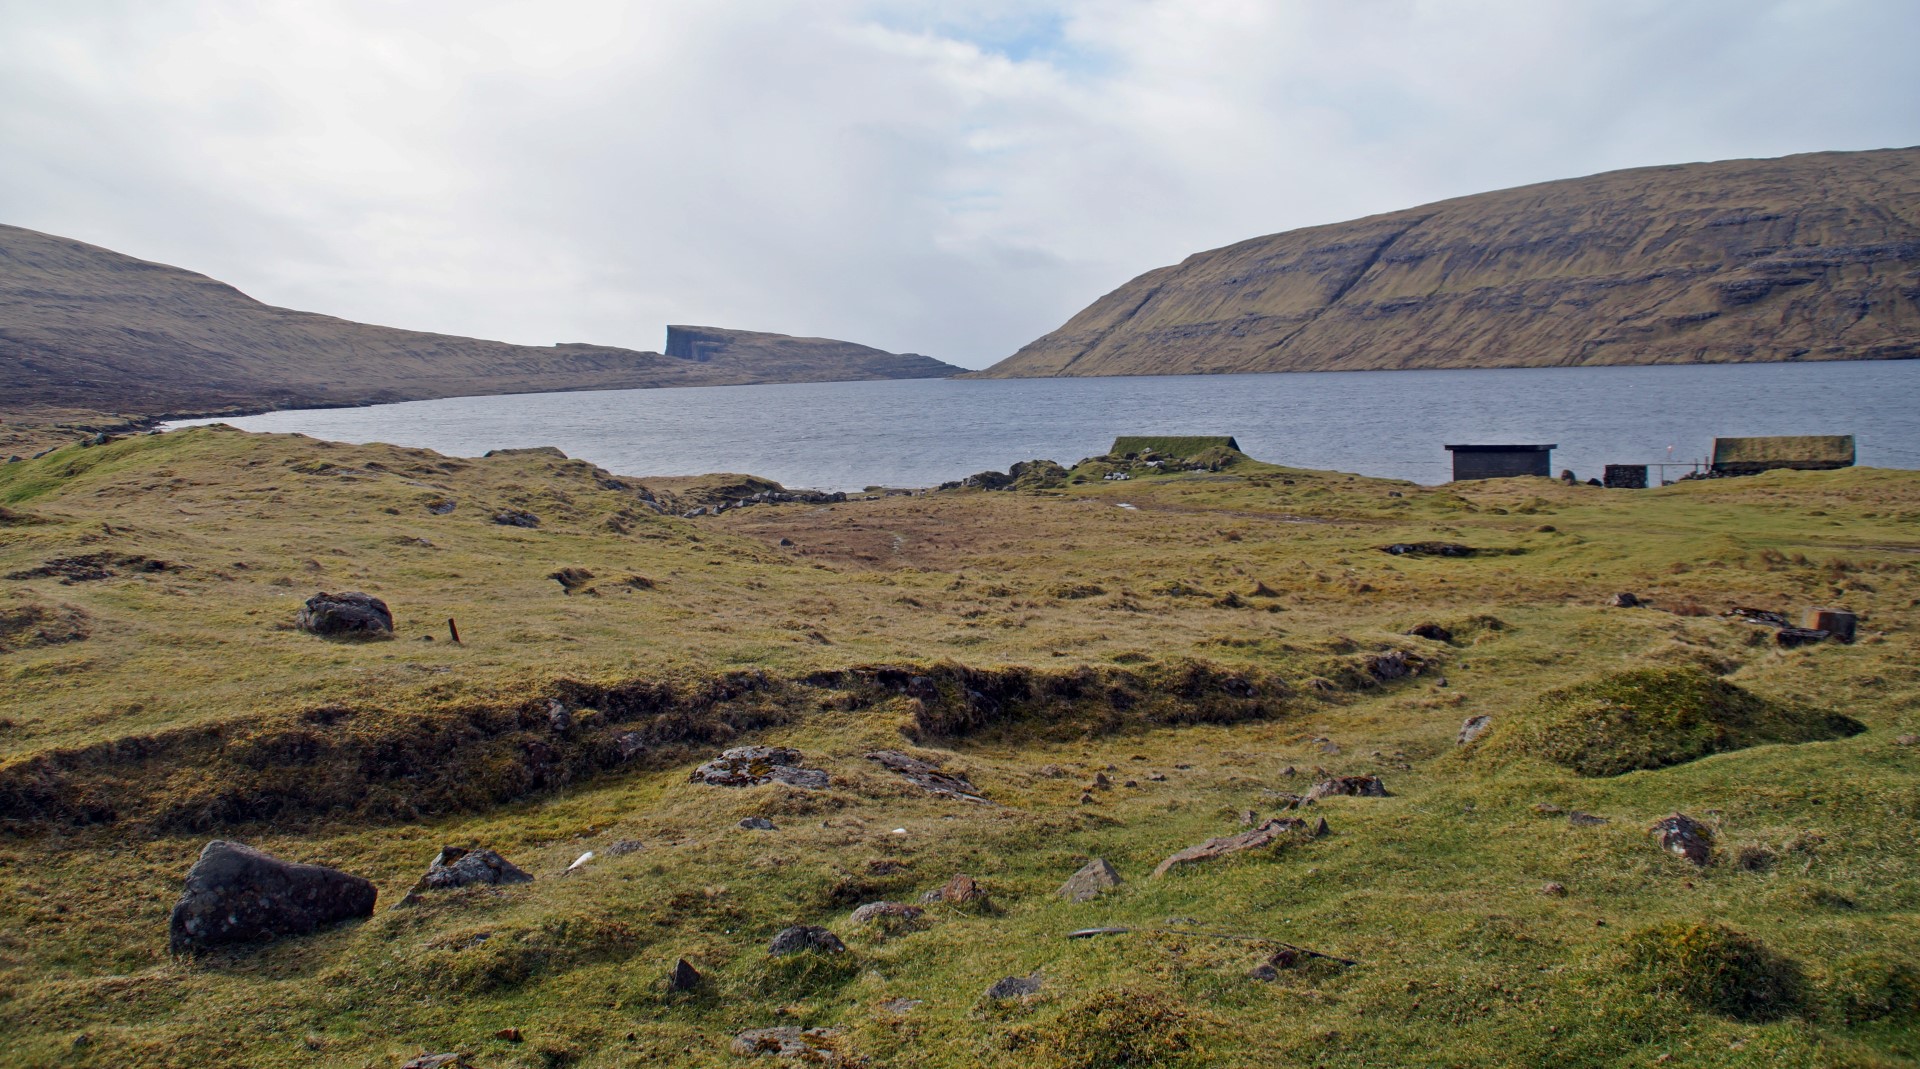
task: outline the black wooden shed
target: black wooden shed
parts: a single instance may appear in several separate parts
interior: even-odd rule
[[[1444,447],[1453,454],[1453,477],[1454,481],[1522,476],[1551,477],[1551,451],[1558,446],[1553,444],[1449,444]]]

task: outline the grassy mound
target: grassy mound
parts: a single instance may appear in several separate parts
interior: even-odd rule
[[[1847,716],[1771,701],[1691,666],[1628,670],[1545,692],[1522,710],[1515,728],[1502,733],[1494,747],[1501,752],[1533,754],[1587,777],[1615,776],[1634,770],[1663,768],[1714,754],[1766,743],[1822,741],[1854,735],[1865,727]]]
[[[1696,1008],[1748,1021],[1771,1020],[1797,1012],[1803,1003],[1803,983],[1798,965],[1773,953],[1757,941],[1721,925],[1668,923],[1640,930],[1627,938],[1628,969],[1637,975],[1655,992],[1677,996]]]

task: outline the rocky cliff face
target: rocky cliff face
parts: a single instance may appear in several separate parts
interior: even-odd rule
[[[0,408],[63,406],[138,415],[379,402],[452,396],[544,391],[922,377],[961,370],[922,357],[904,358],[861,347],[825,342],[776,352],[734,346],[697,361],[615,347],[575,344],[539,347],[381,327],[265,305],[209,277],[18,227],[0,226]]]
[[[1143,274],[980,375],[1002,377],[1903,358],[1920,357],[1920,147],[1635,169],[1466,197],[1366,219],[1255,238]]]
[[[668,357],[705,364],[717,361],[749,361],[768,370],[799,369],[825,363],[861,368],[869,378],[914,378],[947,377],[966,370],[920,354],[897,354],[850,342],[702,326],[669,325],[665,352]]]

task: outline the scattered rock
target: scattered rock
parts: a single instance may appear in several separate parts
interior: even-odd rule
[[[1111,789],[1112,784],[1111,780],[1105,772],[1097,772],[1088,788],[1090,790],[1104,790]]]
[[[924,911],[921,907],[909,904],[884,901],[878,901],[865,904],[854,910],[850,917],[850,922],[857,925],[876,923],[912,922],[922,916]]]
[[[832,1045],[839,1030],[820,1028],[801,1029],[795,1025],[748,1029],[735,1036],[729,1044],[730,1052],[739,1057],[767,1056],[793,1060],[799,1063],[832,1067],[852,1066],[858,1063],[839,1053]]]
[[[970,875],[956,874],[942,887],[923,896],[923,902],[944,902],[957,905],[984,902],[989,896]]]
[[[1548,816],[1561,814],[1564,810],[1560,807],[1549,803],[1535,803],[1531,808],[1535,813]]]
[[[1416,625],[1405,634],[1445,643],[1451,643],[1453,639],[1453,632],[1435,623],[1427,622]]]
[[[892,749],[865,753],[866,758],[879,764],[924,790],[936,795],[976,802],[986,801],[963,774],[945,772],[937,766]]]
[[[1893,738],[1893,744],[1900,746],[1911,746],[1920,745],[1920,735],[1910,734],[1903,734]]]
[[[1089,792],[1083,791],[1079,799],[1079,804],[1084,805],[1088,805],[1095,804],[1096,800],[1094,796]]]
[[[647,745],[643,736],[639,732],[629,731],[621,734],[615,738],[614,743],[616,750],[621,761],[629,761],[646,751]]]
[[[690,776],[692,782],[731,787],[759,785],[774,782],[807,789],[825,789],[830,780],[823,770],[798,767],[803,757],[800,751],[788,747],[749,746],[725,750],[719,757],[700,766]]]
[[[547,711],[550,730],[557,734],[565,734],[571,731],[574,724],[574,716],[572,711],[562,702],[557,699],[547,699]]]
[[[1570,825],[1578,827],[1588,827],[1604,825],[1610,823],[1610,818],[1586,813],[1579,811],[1574,811],[1568,814],[1568,820]]]
[[[1712,833],[1708,828],[1681,813],[1676,812],[1662,819],[1650,828],[1650,833],[1668,853],[1702,867],[1710,863],[1712,855]]]
[[[516,1027],[506,1027],[494,1032],[494,1038],[507,1042],[518,1043],[522,1042],[524,1038],[522,1031]]]
[[[1010,976],[997,981],[989,987],[984,996],[989,1000],[1000,1001],[1025,997],[1037,993],[1043,985],[1042,978],[1037,974],[1022,977]]]
[[[1783,627],[1775,633],[1775,643],[1783,649],[1791,649],[1823,642],[1830,637],[1828,631],[1795,627]]]
[[[1491,726],[1491,715],[1476,715],[1465,720],[1459,730],[1457,737],[1457,744],[1462,746],[1470,744],[1488,731]]]
[[[402,900],[401,905],[413,904],[426,891],[457,888],[476,884],[495,885],[532,882],[533,877],[505,860],[501,855],[489,849],[470,850],[452,846],[444,846],[433,860],[428,870]]]
[[[636,852],[644,848],[644,844],[641,840],[627,839],[617,840],[606,847],[604,851],[608,856],[622,856]]]
[[[393,618],[385,602],[362,592],[350,591],[336,594],[319,592],[307,600],[297,615],[295,623],[298,628],[312,634],[323,636],[386,637],[393,633]]]
[[[470,1063],[466,1062],[461,1054],[453,1052],[444,1053],[424,1053],[402,1064],[401,1069],[465,1069]]]
[[[667,986],[670,991],[679,992],[691,991],[701,983],[703,977],[686,959],[680,958],[667,974]]]
[[[1063,884],[1058,893],[1071,902],[1086,902],[1109,890],[1119,887],[1123,880],[1114,868],[1103,858],[1094,858],[1076,872]]]
[[[1547,882],[1540,889],[1540,893],[1550,896],[1564,896],[1568,893],[1565,886],[1558,882]]]
[[[499,525],[533,529],[540,526],[541,521],[538,516],[527,511],[514,509],[505,509],[494,514],[492,522]]]
[[[781,956],[806,951],[834,954],[847,952],[847,948],[840,938],[826,928],[808,925],[795,925],[782,930],[774,936],[769,945],[768,956]]]
[[[1281,947],[1270,955],[1267,959],[1249,971],[1249,978],[1264,982],[1278,981],[1280,972],[1297,966],[1308,956],[1295,947]]]
[[[1477,551],[1472,547],[1460,544],[1440,541],[1424,541],[1412,543],[1396,543],[1378,547],[1383,551],[1393,555],[1435,556],[1446,557],[1472,557]]]
[[[450,499],[441,499],[425,504],[426,510],[435,515],[444,515],[449,514],[457,508],[457,502]]]
[[[239,843],[216,840],[207,844],[186,876],[185,885],[170,918],[170,948],[175,954],[209,947],[308,932],[339,921],[371,915],[378,892],[372,883],[363,878],[321,866],[288,862]]]
[[[1345,776],[1323,780],[1310,789],[1303,798],[1303,803],[1312,802],[1332,796],[1387,797],[1391,796],[1378,776]]]
[[[895,1015],[904,1015],[924,1004],[924,1000],[897,997],[884,1000],[879,1005],[882,1010]]]
[[[1174,867],[1217,858],[1226,855],[1269,846],[1286,838],[1312,834],[1306,821],[1296,818],[1274,818],[1266,821],[1255,829],[1232,836],[1215,838],[1180,851],[1164,860],[1154,871],[1155,878],[1163,876]]]
[[[1635,594],[1631,592],[1618,592],[1611,596],[1606,604],[1610,607],[1621,608],[1629,608],[1642,607],[1645,603]]]
[[[549,574],[548,578],[554,580],[562,586],[564,592],[570,594],[583,587],[594,578],[594,573],[584,568],[572,567],[566,567]]]
[[[760,816],[751,816],[738,821],[738,826],[743,829],[768,831],[776,830],[776,825],[770,819]]]
[[[1791,623],[1785,615],[1776,611],[1744,606],[1732,606],[1720,615],[1759,625],[1778,629],[1790,627]]]

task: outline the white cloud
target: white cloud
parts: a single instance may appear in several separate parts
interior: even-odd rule
[[[1901,0],[1565,3],[1392,0],[1334,5],[1246,0],[1077,0],[951,5],[922,0],[722,0],[688,3],[262,4],[181,0],[69,5],[0,2],[0,219],[204,271],[275,303],[377,322],[536,343],[575,339],[657,348],[667,321],[836,336],[978,366],[1005,355],[1135,273],[1232,240],[1493,188],[1625,166],[1919,142],[1920,78],[1901,50],[1920,35],[1920,9]]]

